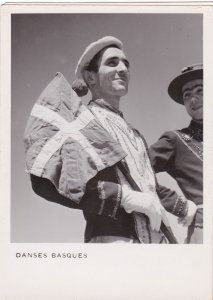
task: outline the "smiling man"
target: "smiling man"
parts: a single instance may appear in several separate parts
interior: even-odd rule
[[[85,81],[91,93],[92,98],[89,104],[89,108],[113,139],[117,141],[125,152],[126,156],[123,162],[127,172],[143,192],[134,191],[127,179],[118,166],[114,166],[109,172],[105,179],[98,178],[99,199],[107,206],[109,202],[110,198],[114,198],[114,210],[120,214],[120,219],[114,220],[100,216],[93,216],[92,223],[87,215],[87,225],[86,232],[90,228],[94,228],[94,234],[89,242],[130,242],[157,243],[165,243],[166,239],[160,230],[161,221],[167,222],[165,212],[158,198],[155,187],[155,176],[152,170],[147,154],[144,142],[140,134],[127,123],[119,109],[121,97],[127,94],[130,77],[130,64],[124,52],[121,41],[113,37],[105,37],[87,46],[77,65],[76,72],[77,78]],[[147,159],[140,159],[144,157]]]
[[[150,155],[153,167],[156,172],[167,172],[176,180],[184,195],[185,199],[181,197],[176,201],[164,201],[164,206],[170,213],[175,213],[178,202],[182,201],[182,210],[185,206],[185,216],[176,213],[176,216],[179,216],[179,223],[188,226],[188,233],[186,243],[203,243],[203,66],[200,64],[187,67],[182,70],[181,74],[174,79],[169,85],[168,92],[171,98],[178,103],[185,106],[187,112],[192,119],[188,127],[177,131],[169,131],[163,134],[159,140],[155,144],[150,147]]]
[[[83,149],[74,152],[69,164],[64,167],[71,176],[67,179],[69,185],[73,179],[77,191],[82,179],[78,175],[81,168],[84,179],[86,174],[93,172],[100,161],[99,153],[109,157],[109,166],[101,170],[87,182],[85,193],[78,204],[74,203],[57,192],[51,183],[43,178],[31,175],[32,185],[35,192],[46,199],[69,207],[83,210],[86,221],[85,242],[96,243],[167,243],[168,241],[161,227],[161,223],[168,225],[165,210],[159,200],[156,187],[156,179],[149,160],[144,139],[140,134],[127,123],[119,109],[121,97],[127,94],[130,77],[130,64],[124,52],[122,42],[115,37],[107,36],[92,43],[86,48],[79,60],[75,72],[77,79],[73,87],[77,94],[83,96],[89,88],[91,95],[91,100],[87,107],[89,111],[102,127],[104,135],[110,135],[100,145],[99,141],[104,138],[95,130],[94,121],[86,126],[87,138],[93,137],[91,144],[85,143]],[[88,160],[82,159],[82,152],[86,151],[94,156],[94,148],[96,152],[96,160],[92,161],[91,156]],[[123,154],[117,163],[112,164],[113,156],[118,156],[119,152]],[[116,146],[116,150],[108,146],[111,139]],[[74,136],[75,141],[80,136],[82,141],[82,131]],[[84,123],[84,117],[88,115],[87,111],[79,117]],[[78,170],[74,169],[73,165],[77,166]],[[73,141],[70,148],[73,149]]]
[[[120,98],[126,94],[128,90],[128,86],[130,77],[129,68],[129,63],[124,53],[121,49],[114,47],[105,47],[99,54],[99,58],[96,56],[95,60],[99,66],[97,72],[90,67],[85,69],[83,73],[84,78],[88,85],[92,94],[92,100],[103,99],[115,108],[119,109],[119,104]]]

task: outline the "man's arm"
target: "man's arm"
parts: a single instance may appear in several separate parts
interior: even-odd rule
[[[171,132],[166,132],[161,136],[157,142],[150,146],[149,150],[148,150],[151,162],[153,168],[156,173],[161,172],[168,172],[175,167],[174,164],[175,154],[176,150],[176,146],[174,136],[175,135]]]
[[[170,189],[164,186],[160,185],[157,186],[157,191],[161,202],[165,209],[169,212],[178,217],[182,218],[186,216],[187,215],[188,207],[188,202],[186,198],[182,196],[177,194],[176,191]]]
[[[184,226],[189,226],[192,222],[195,216],[197,211],[197,207],[193,201],[189,200],[184,197],[177,194],[176,192],[169,189],[163,186],[158,185],[158,193],[163,206],[168,211],[174,215],[178,217],[178,222]]]
[[[151,162],[153,168],[156,173],[161,172],[166,172],[170,173],[170,169],[174,171],[175,167],[175,163],[174,162],[175,158],[176,146],[173,132],[167,132],[162,135],[158,141],[149,148],[149,154]],[[157,188],[160,199],[162,204],[167,211],[175,215],[175,216],[183,218],[187,215],[188,207],[188,201],[182,196],[178,195],[175,191],[163,186],[159,185],[158,184]]]
[[[113,168],[108,168],[98,173],[93,179],[92,179],[87,183],[86,190],[84,195],[79,204],[67,198],[60,194],[52,183],[47,179],[31,175],[31,179],[32,187],[35,193],[41,197],[49,201],[60,204],[67,207],[76,209],[80,209],[86,212],[93,213],[100,215],[111,217],[115,219],[117,218],[118,210],[120,207],[121,197],[122,195],[121,190],[121,186],[116,183],[117,179]]]
[[[119,213],[124,209],[128,214],[134,211],[146,214],[149,219],[153,229],[159,230],[161,219],[165,219],[164,209],[152,194],[126,189],[116,182],[118,181],[115,168],[111,167],[101,171],[87,183],[86,190],[84,195],[79,204],[78,204],[67,198],[59,194],[55,187],[49,180],[31,175],[32,187],[35,193],[49,201],[57,203],[71,208],[84,210],[82,211],[116,219],[119,217]]]

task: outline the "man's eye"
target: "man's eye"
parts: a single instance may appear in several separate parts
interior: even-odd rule
[[[203,95],[203,88],[200,88],[196,90],[196,93],[202,95]]]
[[[110,61],[106,64],[109,66],[116,66],[117,64],[117,62],[113,60],[114,61]]]
[[[188,99],[190,97],[190,93],[188,92],[187,92],[183,94],[183,98],[186,99]]]
[[[129,66],[129,62],[125,61],[124,63],[127,69],[129,69],[130,65]]]

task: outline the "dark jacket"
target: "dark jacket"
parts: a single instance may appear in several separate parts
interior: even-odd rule
[[[53,184],[47,179],[31,175],[32,187],[35,193],[49,201],[57,203],[67,207],[82,210],[86,221],[85,238],[85,242],[89,242],[92,237],[103,235],[118,236],[130,238],[137,238],[133,216],[132,214],[126,213],[124,209],[120,206],[122,194],[121,185],[120,186],[115,167],[110,167],[104,170],[103,170],[87,183],[86,192],[78,205],[76,203],[59,194]],[[178,202],[176,208],[176,212],[181,209],[181,213],[183,216],[185,209],[185,205],[182,205],[182,200],[179,200],[176,193],[162,186],[157,186],[157,192],[162,202]],[[149,231],[148,223],[147,225],[147,230]]]
[[[202,126],[192,121],[188,127],[177,131],[169,131],[163,134],[157,142],[150,147],[149,151],[152,165],[156,173],[161,172],[166,172],[172,176],[176,181],[186,198],[192,201],[199,206],[203,204],[203,160],[202,155],[203,145],[202,147],[203,135]],[[200,206],[196,215],[195,226],[202,227],[203,221],[203,210]],[[169,201],[164,201],[164,206],[169,212],[173,212],[177,202],[170,198]]]
[[[92,237],[100,235],[107,235],[133,238],[137,238],[137,236],[134,227],[134,221],[131,214],[126,213],[124,209],[120,207],[121,197],[121,187],[118,181],[115,168],[111,167],[100,172],[92,179],[88,182],[85,193],[79,205],[60,195],[54,186],[49,180],[32,175],[31,176],[32,187],[35,193],[47,200],[66,206],[70,208],[79,209],[83,211],[86,221],[85,238],[85,242],[88,242]]]

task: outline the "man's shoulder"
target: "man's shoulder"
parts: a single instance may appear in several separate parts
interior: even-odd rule
[[[182,134],[182,129],[179,129],[175,130],[169,130],[164,132],[160,137],[156,143],[158,144],[160,143],[162,145],[170,145],[170,147],[177,147],[177,144],[179,144],[180,140],[181,137],[183,133]]]
[[[185,127],[185,128],[173,130],[167,131],[160,137],[160,140],[165,140],[165,142],[166,142],[173,145],[175,147],[179,147],[183,142],[187,140],[189,131],[188,132],[188,127]]]
[[[177,135],[177,132],[179,132],[179,130],[168,130],[170,131],[165,131],[161,136],[160,138],[162,139],[163,138],[171,139],[175,139]]]
[[[180,133],[188,133],[189,131],[189,127],[184,127],[186,128],[183,128],[177,131]]]

